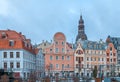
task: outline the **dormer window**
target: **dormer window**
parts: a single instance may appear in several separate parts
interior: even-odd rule
[[[64,45],[64,42],[62,42],[62,45]]]
[[[7,37],[6,33],[4,32],[2,32],[2,37],[3,39]]]
[[[110,51],[112,51],[112,47],[110,47]]]
[[[80,55],[81,54],[83,54],[82,50],[77,50],[77,52],[76,53]]]
[[[46,43],[44,43],[44,46],[46,46]]]
[[[14,46],[14,40],[9,40],[9,46]]]
[[[57,40],[56,42],[55,42],[57,46],[58,44]]]

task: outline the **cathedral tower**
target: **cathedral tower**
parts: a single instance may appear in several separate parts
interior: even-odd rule
[[[80,17],[78,28],[78,34],[76,38],[76,43],[79,39],[83,40],[87,40],[87,37],[84,30],[84,20],[82,18],[82,14]]]

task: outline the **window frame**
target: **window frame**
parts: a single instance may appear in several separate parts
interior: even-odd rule
[[[3,58],[7,58],[7,52],[3,52]]]
[[[12,52],[10,52],[10,58],[14,58],[14,53]]]

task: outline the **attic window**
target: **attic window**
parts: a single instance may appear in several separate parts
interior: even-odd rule
[[[2,38],[6,38],[7,37],[5,32],[2,32]]]
[[[13,40],[9,40],[9,46],[14,46],[14,41]]]
[[[110,47],[110,51],[112,51],[112,47]]]
[[[44,46],[46,46],[46,43],[44,43]]]

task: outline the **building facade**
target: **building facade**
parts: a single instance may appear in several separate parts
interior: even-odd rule
[[[79,75],[85,77],[89,77],[93,76],[93,70],[95,66],[97,66],[98,72],[97,78],[98,77],[100,77],[100,74],[103,73],[105,74],[103,75],[106,75],[105,71],[106,61],[106,54],[105,47],[105,43],[104,43],[101,41],[98,42],[85,40],[83,42],[81,39],[80,44],[81,42],[81,47],[83,51],[83,53],[82,51],[83,55],[82,58],[83,56],[83,61],[79,61],[82,62],[84,62],[83,66],[81,66],[81,75]],[[78,45],[77,49],[79,47]]]
[[[42,43],[38,44],[37,47],[38,49],[42,50],[43,53],[45,53],[45,49],[51,45],[52,41],[51,42],[45,41],[43,39]]]
[[[119,64],[120,66],[120,37],[114,37],[108,36],[106,40],[107,45],[109,43],[113,43],[114,46],[117,51],[117,64]]]
[[[0,65],[1,63],[0,68],[3,69],[8,72],[11,71],[15,72],[14,73],[14,77],[17,78],[22,78],[26,79],[29,78],[30,74],[36,71],[36,54],[38,55],[40,54],[35,53],[35,49],[32,47],[31,40],[26,38],[21,32],[19,33],[13,30],[0,30],[0,54],[1,52],[0,59],[1,57],[0,63]],[[37,65],[39,63],[38,61]]]
[[[36,54],[37,52],[36,57],[36,61],[35,59],[36,63],[36,72],[35,70],[36,74],[37,77],[35,78],[39,78],[37,79],[42,78],[45,76],[45,60],[44,55],[42,51],[43,50],[38,49],[40,50],[36,49]]]
[[[77,47],[74,54],[74,68],[75,66],[74,72],[76,76],[83,76],[84,74],[84,70],[82,69],[85,64],[85,59],[84,55],[85,57],[84,50],[82,48],[80,41],[78,44],[77,42]]]
[[[54,35],[53,40],[53,41],[52,45],[45,49],[45,67],[46,75],[55,76],[55,75],[64,76],[70,76],[74,71],[74,54],[73,56],[74,50],[73,52],[72,47],[66,40],[66,38],[64,34],[60,32],[58,32]]]
[[[107,76],[113,76],[118,75],[118,71],[116,66],[117,64],[117,51],[114,46],[113,43],[108,43],[106,51],[106,64],[107,64],[106,68]]]

